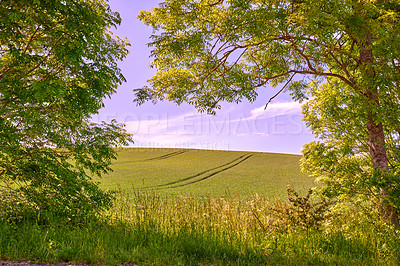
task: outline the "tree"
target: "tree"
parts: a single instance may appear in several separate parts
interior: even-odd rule
[[[3,189],[12,190],[32,204],[34,209],[69,218],[80,217],[97,212],[111,203],[111,193],[102,191],[91,179],[93,173],[100,176],[110,170],[110,164],[115,155],[114,146],[127,144],[131,139],[122,126],[114,123],[91,124],[90,119],[103,105],[103,98],[111,96],[117,86],[125,80],[116,63],[126,56],[128,42],[112,36],[111,27],[116,27],[120,22],[119,14],[111,11],[107,3],[101,0],[22,0],[18,1],[6,0],[0,2],[0,128],[0,184]]]
[[[305,120],[320,140],[304,148],[303,168],[326,182],[326,192],[336,184],[356,185],[363,180],[364,184],[343,189],[337,192],[341,195],[367,192],[378,197],[383,219],[394,224],[398,224],[399,201],[394,192],[398,190],[399,142],[399,114],[400,46],[398,40],[400,36],[400,5],[398,1],[382,0],[211,0],[165,0],[159,7],[149,11],[143,11],[139,16],[142,22],[154,28],[151,42],[153,61],[152,66],[157,69],[156,75],[149,81],[149,85],[136,90],[136,100],[138,104],[148,100],[170,100],[179,104],[185,101],[193,105],[201,111],[215,112],[221,101],[239,102],[245,99],[252,101],[257,97],[257,91],[267,84],[274,86],[284,84],[280,91],[289,90],[295,100],[311,99],[304,108]],[[337,164],[343,166],[340,171],[336,168]],[[356,166],[358,172],[352,172]],[[354,191],[361,187],[362,191]]]

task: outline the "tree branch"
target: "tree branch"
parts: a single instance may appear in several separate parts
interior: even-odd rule
[[[41,24],[39,24],[34,32],[31,36],[24,50],[24,52],[25,54],[30,45],[33,40],[34,37],[38,31],[41,26]]]
[[[293,75],[292,73],[292,75],[286,83],[275,95],[271,97],[267,103],[264,108],[265,111],[267,107],[272,100],[277,97],[280,93],[284,91],[284,90],[287,86],[292,80],[296,74],[295,72]]]
[[[211,7],[221,4],[223,4],[224,0],[220,0],[214,3],[205,5],[207,7]]]
[[[50,55],[54,49],[64,36],[63,34],[53,45],[50,50],[45,57],[45,58],[42,59],[41,62],[40,62],[34,67],[25,74],[25,76],[27,76],[34,71],[44,62],[45,62]],[[21,76],[20,80],[22,78]]]

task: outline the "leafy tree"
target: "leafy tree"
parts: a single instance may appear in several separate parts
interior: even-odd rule
[[[130,137],[121,126],[114,122],[99,124],[90,123],[90,119],[103,105],[103,98],[111,95],[117,86],[125,80],[116,64],[126,56],[128,42],[112,36],[110,28],[117,26],[120,22],[119,14],[112,12],[106,1],[96,0],[21,0],[17,1],[1,0],[0,5],[0,121],[0,185],[4,189],[17,191],[20,196],[32,203],[35,209],[68,218],[81,217],[96,212],[109,205],[112,197],[110,193],[102,191],[91,179],[92,173],[99,176],[109,171],[111,160],[116,157],[112,146],[125,145],[130,141]]]
[[[257,91],[267,84],[274,86],[283,85],[280,91],[289,90],[295,100],[310,99],[304,107],[305,120],[320,140],[308,145],[304,148],[303,167],[325,183],[325,191],[345,196],[360,194],[377,197],[384,221],[398,224],[397,214],[400,206],[399,193],[399,126],[400,36],[400,3],[394,0],[188,0],[167,0],[152,10],[142,12],[139,16],[142,22],[154,28],[151,42],[153,61],[152,66],[157,69],[156,75],[149,81],[149,85],[136,90],[136,101],[140,104],[147,100],[170,100],[179,104],[185,101],[194,105],[201,111],[215,112],[221,101],[239,102],[245,99],[252,101],[257,97]]]

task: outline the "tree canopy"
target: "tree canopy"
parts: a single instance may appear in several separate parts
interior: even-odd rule
[[[306,146],[304,150],[303,168],[325,183],[324,191],[340,195],[366,195],[370,198],[376,198],[386,221],[398,224],[397,214],[400,204],[398,197],[399,177],[399,130],[400,106],[399,102],[400,62],[400,2],[393,0],[323,0],[166,0],[158,7],[140,14],[139,19],[154,29],[151,42],[153,61],[151,66],[158,70],[148,85],[136,90],[136,100],[139,104],[149,100],[170,100],[178,103],[187,102],[194,105],[201,111],[215,112],[221,101],[236,102],[256,99],[258,91],[268,85],[283,85],[281,90],[289,90],[296,101],[308,100],[303,109],[305,121],[320,140]]]
[[[90,119],[103,105],[103,99],[110,96],[125,79],[117,65],[128,53],[126,47],[130,43],[113,36],[110,27],[116,27],[120,22],[119,14],[111,11],[106,1],[100,0],[50,0],[24,0],[18,1],[6,0],[0,2],[0,180],[1,188],[16,191],[32,204],[34,209],[53,212],[59,215],[71,218],[97,211],[110,203],[111,195],[102,191],[91,180],[91,174],[102,175],[110,170],[111,159],[115,158],[114,146],[127,144],[130,140],[130,135],[116,122],[99,124],[91,123]]]

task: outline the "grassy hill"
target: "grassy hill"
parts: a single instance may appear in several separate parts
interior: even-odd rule
[[[289,184],[298,191],[304,191],[315,185],[312,178],[300,172],[299,165],[300,155],[294,155],[252,152],[230,151],[220,151],[185,149],[160,149],[138,148],[125,148],[118,151],[118,158],[113,164],[113,172],[99,180],[102,188],[116,190],[133,190],[152,191],[163,194],[189,194],[197,196],[223,196],[228,194],[245,198],[252,196],[256,193],[273,198],[286,197],[286,188]]]
[[[399,265],[400,241],[398,229],[383,224],[367,201],[363,205],[338,202],[325,212],[326,202],[315,198],[311,205],[304,197],[291,202],[287,200],[285,188],[289,184],[299,192],[313,186],[313,180],[299,171],[299,156],[293,155],[243,152],[173,149],[148,149],[130,148],[119,151],[119,159],[113,163],[114,172],[100,180],[102,187],[122,191],[116,194],[112,207],[98,216],[76,221],[60,221],[56,216],[44,222],[35,216],[16,213],[10,223],[0,217],[0,261],[64,264],[122,265],[352,265]],[[226,198],[227,192],[232,196]]]

